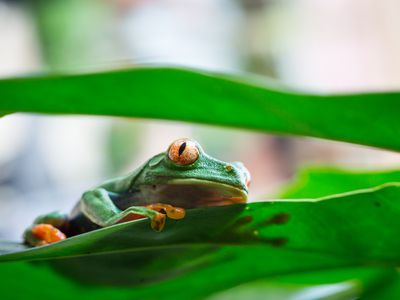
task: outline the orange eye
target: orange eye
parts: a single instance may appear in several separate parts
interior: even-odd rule
[[[175,163],[181,165],[186,165],[194,163],[198,158],[199,156],[199,151],[197,146],[196,143],[191,140],[187,139],[181,139],[174,141],[170,146],[168,152],[168,157]]]

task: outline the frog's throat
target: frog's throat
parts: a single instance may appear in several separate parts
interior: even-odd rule
[[[190,207],[217,206],[243,203],[247,202],[247,191],[232,185],[208,180],[190,178],[186,179],[170,179],[164,186],[164,193],[167,194],[175,195],[175,197],[180,194],[183,196],[181,200],[185,199],[186,205],[183,206]]]

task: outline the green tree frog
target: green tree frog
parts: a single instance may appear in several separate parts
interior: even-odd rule
[[[185,215],[185,209],[208,206],[219,206],[246,202],[250,180],[250,173],[241,162],[228,163],[216,159],[206,154],[196,141],[184,138],[174,141],[166,151],[154,156],[138,169],[126,175],[106,181],[100,185],[83,193],[82,197],[70,213],[54,212],[39,216],[24,233],[24,242],[32,246],[39,246],[59,241],[69,237],[103,227],[107,227],[122,222],[146,217],[150,219],[152,228],[157,231],[162,231],[167,217],[174,219],[182,219]]]

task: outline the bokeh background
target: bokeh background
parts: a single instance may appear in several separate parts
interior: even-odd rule
[[[189,66],[218,72],[251,73],[263,80],[274,79],[298,89],[323,93],[400,89],[400,36],[398,32],[400,2],[395,0],[340,0],[330,1],[310,0],[282,1],[252,0],[56,0],[8,1],[0,0],[0,78],[50,73],[67,73],[90,72],[152,64]],[[307,138],[276,136],[240,130],[191,124],[151,120],[79,116],[53,116],[22,114],[13,114],[0,119],[0,239],[19,240],[23,230],[37,215],[58,209],[69,211],[83,191],[110,177],[127,173],[153,155],[165,150],[175,138],[190,137],[199,141],[208,153],[223,160],[242,160],[252,174],[251,201],[274,197],[301,167],[308,165],[332,165],[360,170],[400,166],[400,156],[393,153],[355,145]]]

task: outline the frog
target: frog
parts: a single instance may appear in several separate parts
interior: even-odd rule
[[[24,232],[23,237],[24,243],[32,247],[43,246],[61,241],[67,238],[102,228],[125,222],[146,218],[150,219],[150,227],[155,231],[159,232],[164,229],[167,218],[178,220],[185,218],[186,210],[201,207],[230,205],[246,203],[248,199],[248,191],[251,179],[250,173],[242,162],[225,162],[206,154],[198,142],[188,138],[181,138],[172,142],[165,151],[154,156],[148,160],[140,167],[126,175],[107,180],[99,185],[84,192],[79,200],[70,213],[56,211],[38,216]]]

